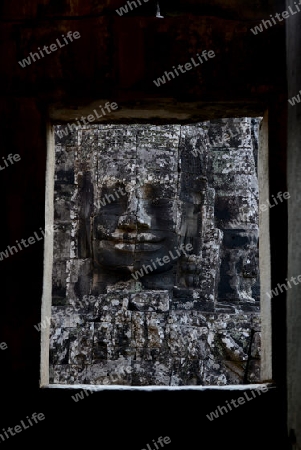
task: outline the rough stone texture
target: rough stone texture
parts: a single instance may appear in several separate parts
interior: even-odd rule
[[[59,230],[55,235],[54,254],[52,320],[50,347],[51,383],[118,384],[139,386],[148,385],[224,385],[260,381],[260,336],[258,246],[258,190],[256,170],[258,119],[223,119],[190,125],[89,125],[60,138],[57,133],[65,127],[56,125],[55,220]],[[175,252],[182,245],[191,244],[192,250],[185,255]],[[153,263],[169,255],[169,261],[165,264]],[[133,275],[142,268],[146,269],[135,280]]]

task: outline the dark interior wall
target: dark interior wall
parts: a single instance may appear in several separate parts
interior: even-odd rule
[[[286,190],[285,156],[286,134],[284,123],[286,116],[285,36],[283,23],[254,36],[250,31],[261,19],[286,8],[282,3],[262,2],[249,2],[242,7],[236,2],[179,2],[173,7],[170,1],[161,5],[167,16],[165,20],[153,18],[149,9],[139,16],[118,17],[115,11],[124,2],[65,2],[43,1],[3,1],[1,7],[1,120],[0,124],[1,156],[18,153],[22,159],[0,172],[1,193],[5,193],[2,204],[2,218],[1,251],[23,238],[27,238],[44,226],[46,151],[46,123],[50,107],[88,106],[90,102],[105,99],[118,103],[119,110],[130,109],[139,117],[138,109],[145,107],[153,121],[161,122],[166,111],[174,111],[180,123],[184,107],[190,107],[189,119],[200,120],[220,117],[261,115],[265,109],[270,109],[270,135],[275,153],[269,158],[272,177],[271,193]],[[7,409],[2,409],[0,428],[12,427],[34,412],[43,412],[47,419],[29,430],[11,438],[6,444],[35,443],[38,437],[49,435],[49,442],[57,444],[56,430],[61,430],[61,443],[74,443],[78,437],[66,424],[66,417],[70,417],[74,428],[84,435],[87,443],[101,443],[104,434],[112,447],[130,446],[139,449],[159,436],[170,436],[173,448],[192,448],[203,443],[204,447],[263,448],[285,442],[286,431],[283,389],[276,389],[212,422],[206,418],[206,414],[240,395],[238,391],[226,392],[100,392],[77,403],[72,401],[70,392],[39,390],[40,336],[34,326],[40,321],[44,241],[42,240],[0,262],[2,304],[0,341],[7,343],[8,348],[0,351],[1,365],[1,381],[6,385]],[[188,61],[202,49],[214,50],[216,55],[199,69],[183,74],[158,88],[152,81],[174,66]],[[23,68],[17,63],[42,45],[49,45],[70,30],[80,32],[81,38]],[[281,281],[277,274],[286,272],[286,242],[272,231],[272,281]],[[284,387],[285,342],[278,337],[281,349],[274,363],[274,375],[280,386]],[[284,334],[284,315],[275,309],[274,320],[280,335]],[[281,222],[281,236],[285,235],[286,222],[285,213],[275,209],[274,219]],[[114,431],[108,438],[104,431],[113,423]],[[267,425],[266,416],[272,417],[272,425]],[[115,410],[107,405],[119,405]]]
[[[116,15],[115,10],[126,3],[121,0],[108,0],[100,2],[93,0],[87,0],[83,2],[79,0],[65,1],[59,3],[49,0],[37,0],[25,1],[21,3],[17,0],[13,0],[9,2],[3,2],[1,6],[1,12],[4,19],[26,19],[80,16],[84,17],[93,14],[112,14]],[[213,0],[210,2],[194,0],[160,0],[160,6],[161,12],[169,16],[191,12],[195,14],[212,15],[221,16],[226,18],[259,19],[269,16],[267,13],[275,13],[281,11],[284,5],[281,0],[267,0],[263,2],[259,0],[254,1],[246,0],[243,4],[238,0],[230,0],[226,2],[222,0]],[[143,14],[154,15],[155,2],[151,0],[147,2],[141,1]]]
[[[234,103],[246,101],[257,104],[264,104],[283,88],[284,66],[280,65],[284,55],[284,27],[281,23],[254,36],[249,29],[260,23],[257,9],[253,17],[225,18],[213,15],[195,15],[181,12],[161,20],[143,15],[143,6],[139,17],[125,16],[120,18],[113,8],[121,5],[113,4],[107,9],[94,8],[84,1],[85,7],[68,7],[69,2],[64,2],[65,11],[61,4],[56,12],[53,5],[35,5],[29,1],[22,4],[23,14],[18,8],[11,10],[3,5],[2,50],[5,54],[5,63],[2,68],[3,94],[38,97],[51,102],[63,98],[73,102],[75,97],[82,100],[108,97],[116,101],[127,100],[134,102],[148,97],[160,99],[170,97],[179,101],[209,101]],[[192,70],[157,88],[152,81],[168,70],[172,70],[172,65],[185,64],[201,50],[213,50],[216,56],[202,65],[202,70]],[[81,37],[51,53],[23,68],[17,63],[39,48],[54,43],[64,35],[70,30],[79,32]],[[275,9],[267,7],[261,14],[262,19],[266,17]],[[237,10],[233,6],[232,11],[234,17]],[[277,47],[277,55],[273,50]]]
[[[288,279],[295,275],[301,273],[300,248],[300,221],[301,217],[300,198],[300,167],[301,161],[300,157],[301,153],[300,149],[301,131],[301,105],[296,103],[293,107],[290,103],[288,106],[288,161],[287,165],[288,183],[288,187],[292,196],[292,201],[289,206],[288,215],[289,219],[288,242]],[[288,429],[293,439],[296,439],[296,449],[301,449],[301,396],[300,373],[301,351],[300,343],[301,335],[300,331],[301,317],[300,303],[301,291],[299,283],[294,289],[288,291],[287,300],[287,368],[288,390]],[[291,26],[287,31],[287,56],[288,78],[288,98],[291,98],[300,93],[301,85],[300,72],[301,74],[301,62],[299,57],[301,46],[300,21],[294,20]]]

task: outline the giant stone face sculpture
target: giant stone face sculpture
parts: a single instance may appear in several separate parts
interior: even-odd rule
[[[215,123],[204,122],[192,125],[123,125],[90,125],[56,141],[55,223],[60,229],[54,240],[52,323],[50,342],[51,383],[80,384],[162,385],[228,384],[258,381],[260,377],[260,327],[258,288],[258,194],[255,157],[258,122],[247,119],[224,119]],[[226,130],[233,130],[230,142],[225,137]],[[242,220],[240,206],[247,213]]]
[[[116,281],[121,275],[129,277],[132,273],[146,265],[150,265],[149,273],[154,274],[170,271],[174,264],[173,260],[168,264],[162,264],[161,259],[172,251],[178,242],[178,237],[176,233],[176,194],[171,186],[167,186],[167,180],[161,180],[154,171],[152,179],[143,181],[136,177],[131,178],[130,174],[122,183],[116,179],[107,178],[103,182],[101,188],[101,195],[105,194],[105,205],[100,207],[94,218],[94,236],[93,247],[95,270],[116,272]]]
[[[186,248],[192,249],[194,240],[198,243],[198,236],[201,236],[201,205],[197,203],[190,205],[196,207],[193,215],[186,207],[186,216],[190,214],[190,223],[185,226],[185,235],[181,235],[181,218],[185,208],[185,203],[180,200],[180,174],[178,166],[178,155],[176,151],[161,152],[161,158],[156,160],[152,154],[146,152],[143,148],[137,151],[137,157],[128,162],[128,166],[124,168],[124,159],[121,151],[120,160],[107,165],[108,173],[115,173],[114,178],[108,175],[103,178],[99,192],[99,197],[96,201],[97,209],[94,219],[93,236],[93,249],[95,268],[96,272],[105,273],[109,278],[111,284],[115,274],[116,281],[127,278],[132,274],[139,276],[143,273],[141,281],[144,286],[151,282],[153,287],[160,288],[173,287],[176,283],[176,265],[178,258],[187,255]]]

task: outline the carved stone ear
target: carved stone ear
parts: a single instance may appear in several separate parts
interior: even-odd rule
[[[84,171],[83,174],[78,174],[78,227],[77,231],[78,237],[78,258],[90,258],[93,253],[91,246],[92,239],[91,232],[91,217],[93,213],[94,193],[94,188],[92,180],[92,176],[90,171]]]

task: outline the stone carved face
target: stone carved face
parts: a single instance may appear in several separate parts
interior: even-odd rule
[[[171,198],[167,195],[168,191],[159,176],[151,180],[140,180],[136,184],[136,179],[132,178],[121,182],[114,177],[102,182],[102,203],[94,220],[94,259],[97,264],[116,270],[127,270],[131,272],[139,269],[144,265],[150,265],[156,273],[168,271],[176,261],[172,259],[169,264],[162,264],[161,259],[177,248],[178,238],[176,231],[177,203],[175,197]],[[150,264],[154,262],[155,266]]]
[[[200,158],[191,168],[191,152],[181,143],[179,126],[155,127],[152,133],[148,127],[138,126],[136,135],[123,133],[118,139],[121,144],[118,150],[113,146],[112,139],[107,137],[103,141],[97,165],[94,187],[94,207],[92,240],[93,250],[94,272],[99,274],[106,271],[106,277],[102,279],[105,284],[115,282],[109,277],[112,273],[118,275],[124,280],[129,278],[131,274],[145,266],[151,266],[153,271],[143,275],[143,283],[148,283],[148,288],[169,288],[175,285],[177,278],[182,280],[180,285],[191,285],[190,281],[186,283],[182,273],[186,273],[192,278],[189,264],[185,263],[183,253],[177,254],[176,250],[182,245],[192,244],[193,248],[190,254],[200,256],[202,241],[202,221],[204,198],[204,181],[198,180],[204,168]],[[162,265],[162,258],[170,256],[170,251],[174,257]],[[196,270],[193,261],[192,272]],[[158,278],[154,281],[156,274]]]

